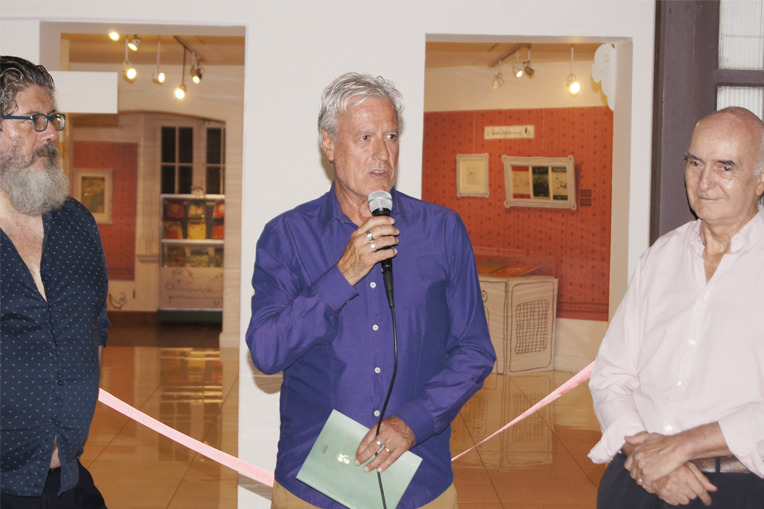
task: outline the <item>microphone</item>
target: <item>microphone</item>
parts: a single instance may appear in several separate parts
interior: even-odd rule
[[[392,207],[392,198],[389,192],[381,190],[370,193],[368,197],[369,208],[373,216],[390,216]],[[393,279],[392,272],[392,259],[386,259],[381,262],[383,276],[388,302],[391,310],[394,306]]]

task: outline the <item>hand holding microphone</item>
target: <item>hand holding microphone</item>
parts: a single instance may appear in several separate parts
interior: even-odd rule
[[[369,199],[381,192],[387,195],[387,214],[374,215],[363,223],[351,236],[344,252],[337,265],[339,269],[351,285],[355,285],[368,274],[371,269],[376,265],[395,256],[397,252],[396,246],[398,242],[397,237],[399,232],[394,225],[394,221],[389,217],[392,201],[390,194],[384,191],[378,191],[370,194]],[[375,209],[370,209],[373,215]],[[378,210],[385,211],[384,207]]]

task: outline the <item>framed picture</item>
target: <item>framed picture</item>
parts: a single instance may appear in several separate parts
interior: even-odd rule
[[[467,196],[488,197],[489,195],[488,179],[489,161],[489,156],[486,152],[485,154],[457,154],[457,197]]]
[[[575,210],[577,206],[576,199],[575,174],[573,157],[561,158],[529,157],[512,157],[503,155],[506,197],[505,202],[506,207],[516,206],[558,208],[567,208]]]
[[[113,169],[75,169],[74,172],[75,177],[74,182],[74,198],[81,202],[93,215],[97,223],[106,224],[112,224]]]

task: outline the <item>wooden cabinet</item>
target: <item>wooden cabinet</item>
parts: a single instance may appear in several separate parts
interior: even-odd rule
[[[225,195],[163,194],[161,198],[162,219],[159,306],[159,319],[165,321],[220,321],[222,317],[223,295],[223,255],[224,249]]]
[[[504,374],[554,370],[555,322],[557,298],[557,279],[550,276],[499,277],[481,274],[479,277],[490,334],[497,356],[494,372]]]

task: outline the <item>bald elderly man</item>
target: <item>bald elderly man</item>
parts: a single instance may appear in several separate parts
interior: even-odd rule
[[[735,106],[714,113],[697,122],[685,160],[685,182],[689,203],[698,219],[662,236],[644,253],[600,347],[590,385],[595,411],[604,433],[589,455],[596,463],[610,462],[599,487],[598,508],[660,508],[677,505],[744,509],[764,506],[764,297],[758,283],[764,280],[764,213],[759,207],[759,199],[764,191],[764,123],[750,111]]]

